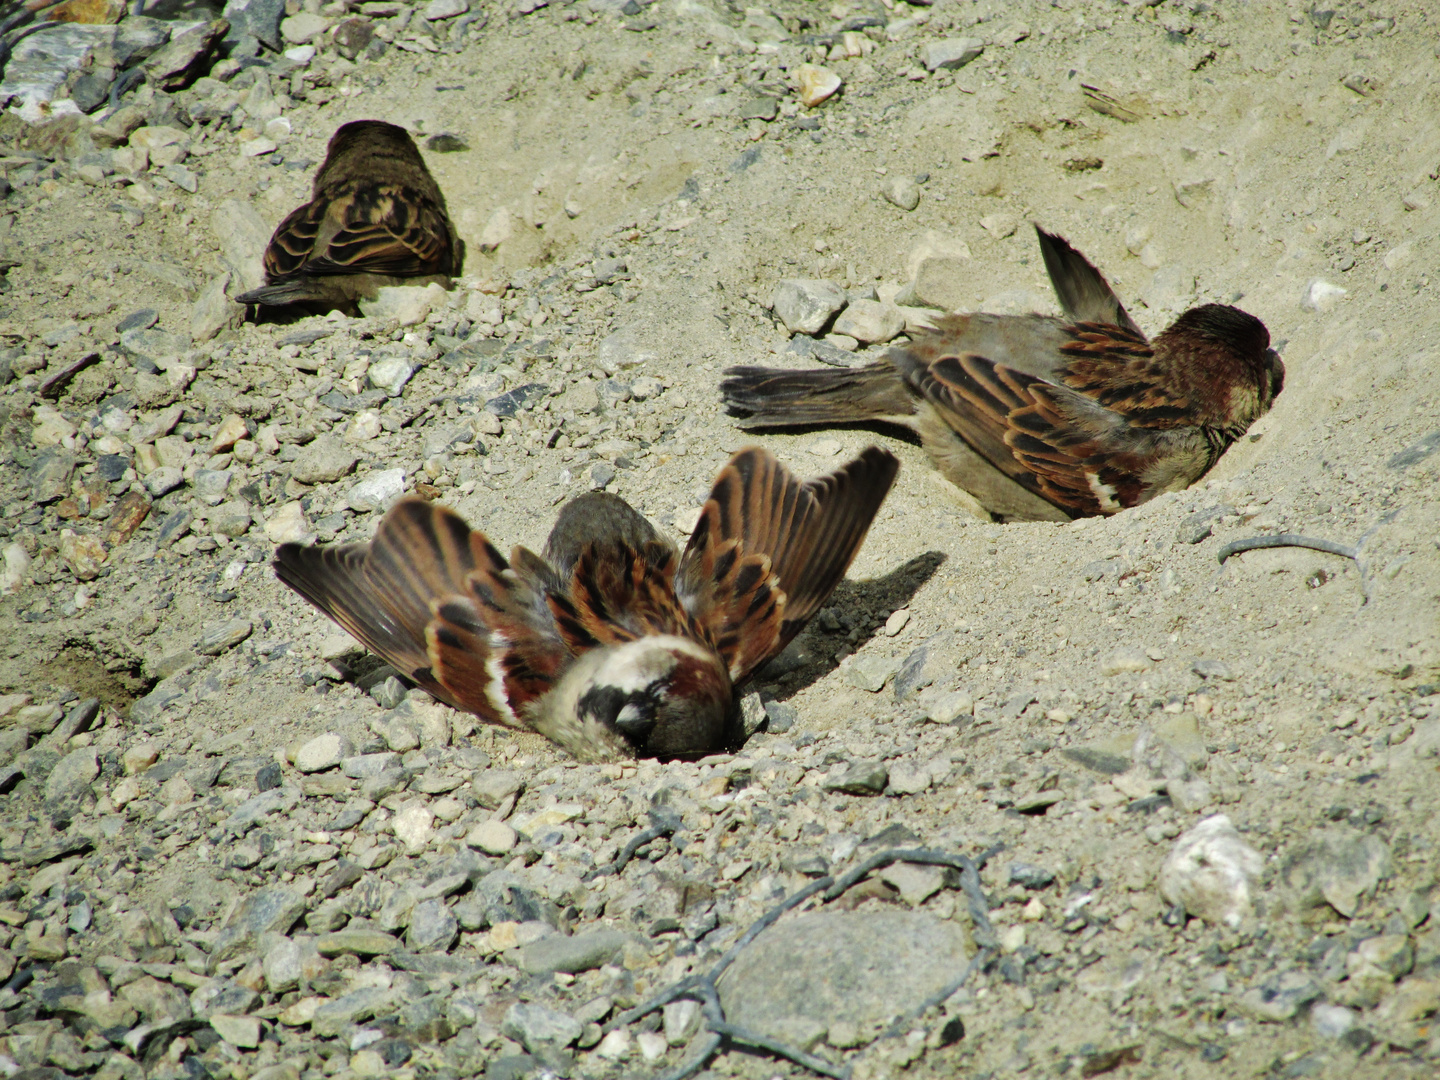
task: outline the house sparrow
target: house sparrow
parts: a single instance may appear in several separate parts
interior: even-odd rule
[[[265,286],[235,297],[239,303],[272,306],[305,303],[352,309],[358,298],[374,298],[380,286],[445,283],[460,270],[464,248],[449,219],[443,196],[406,130],[382,121],[365,120],[342,125],[331,138],[325,160],[314,178],[312,200],[291,212],[276,229],[264,254]]]
[[[789,643],[828,598],[854,557],[897,473],[898,460],[873,446],[835,473],[802,483],[762,448],[743,449],[721,470],[683,554],[620,497],[600,492],[581,495],[564,506],[540,556],[517,545],[509,560],[450,509],[411,497],[389,510],[369,545],[320,547],[284,544],[272,563],[279,578],[431,695],[484,720],[542,733],[584,761],[702,753],[723,747],[731,733],[733,689]]]
[[[1152,341],[1145,338],[1100,272],[1063,239],[1037,228],[1042,255],[1065,317],[956,314],[937,317],[935,331],[890,350],[881,363],[847,370],[785,371],[751,367],[730,368],[720,390],[728,407],[750,413],[741,426],[755,428],[881,420],[915,429],[938,470],[1001,520],[1058,520],[1113,513],[1193,483],[1270,406],[1283,387],[1284,367],[1262,322],[1235,307],[1208,304],[1188,310]]]

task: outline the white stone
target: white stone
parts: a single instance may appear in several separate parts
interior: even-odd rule
[[[923,61],[928,71],[934,72],[939,69],[956,69],[962,67],[977,58],[983,52],[984,44],[980,39],[969,37],[958,37],[927,43],[922,50]]]
[[[493,211],[480,236],[479,245],[482,252],[493,251],[513,235],[514,226],[512,216],[507,207],[501,207]]]
[[[1015,233],[1019,224],[1019,219],[1016,215],[1006,212],[995,212],[982,217],[978,223],[996,240],[1007,238]]]
[[[1205,819],[1179,837],[1160,870],[1159,885],[1161,894],[1169,903],[1181,905],[1189,913],[1210,922],[1237,927],[1252,913],[1251,891],[1263,868],[1264,861],[1261,854],[1244,842],[1227,815],[1214,815]]]
[[[1330,283],[1320,278],[1314,278],[1306,285],[1301,301],[1301,308],[1308,311],[1321,312],[1329,310],[1344,296],[1348,293],[1347,289]]]
[[[285,50],[283,54],[286,58],[302,66],[310,63],[316,55],[315,47],[307,44],[293,47]]]
[[[840,76],[826,68],[806,63],[800,65],[797,77],[801,102],[808,108],[818,106],[838,92],[842,85]]]
[[[147,474],[144,478],[144,484],[153,497],[159,497],[180,486],[184,481],[184,476],[181,468],[173,466],[162,466]]]
[[[927,766],[900,761],[892,764],[889,769],[889,781],[888,792],[897,795],[919,794],[929,789],[932,783],[932,774]]]
[[[281,505],[265,523],[264,530],[267,538],[274,544],[293,543],[312,543],[315,539],[315,534],[312,529],[300,502],[295,501]]]
[[[374,472],[352,488],[347,495],[348,504],[352,510],[363,513],[388,510],[404,493],[405,472],[402,467]]]
[[[258,137],[242,143],[240,148],[242,156],[248,158],[253,158],[274,152],[278,148],[276,142],[272,139],[264,137]]]
[[[891,613],[884,624],[883,631],[886,635],[892,637],[896,636],[905,628],[910,618],[910,612],[908,608],[901,608]]]
[[[211,454],[223,453],[231,450],[238,441],[247,437],[249,433],[245,420],[237,414],[231,413],[221,421],[212,440],[211,447]]]
[[[30,556],[19,542],[13,542],[4,546],[3,553],[4,568],[0,573],[0,595],[7,594],[16,591],[25,581],[32,561]]]
[[[636,1037],[636,1043],[645,1062],[655,1062],[665,1055],[669,1045],[664,1035],[658,1032],[641,1032]]]
[[[617,1061],[627,1056],[630,1052],[632,1045],[632,1039],[627,1028],[618,1028],[606,1034],[594,1051],[597,1056],[607,1060]]]
[[[348,442],[364,442],[377,438],[383,429],[378,412],[368,409],[355,414],[342,432],[342,438]]]
[[[854,300],[841,312],[834,325],[834,333],[847,335],[863,343],[881,343],[891,340],[904,329],[905,319],[892,305],[887,305],[874,300]]]
[[[364,315],[373,318],[395,318],[400,326],[412,326],[423,322],[433,309],[444,304],[447,295],[445,289],[437,283],[431,283],[425,286],[397,286],[379,288],[375,299],[363,299],[358,303]]]
[[[1101,674],[1107,676],[1144,671],[1149,668],[1150,662],[1143,652],[1137,649],[1130,649],[1122,648],[1103,661],[1100,668]]]
[[[426,806],[419,802],[411,802],[402,806],[396,813],[392,823],[394,833],[405,845],[412,854],[423,850],[428,844],[433,834],[434,815]]]
[[[397,396],[416,370],[404,357],[388,357],[371,365],[367,374],[368,380],[375,388],[384,390],[391,396]]]
[[[292,134],[293,128],[290,119],[282,116],[269,120],[264,127],[264,135],[274,141],[282,141]]]

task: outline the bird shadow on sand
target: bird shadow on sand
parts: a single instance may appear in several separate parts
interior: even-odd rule
[[[834,634],[825,633],[814,620],[784,652],[760,670],[755,679],[744,691],[756,689],[776,700],[785,701],[827,675],[836,668],[834,653],[844,644],[856,653],[880,631],[890,613],[909,604],[912,598],[932,577],[947,558],[944,553],[932,550],[913,557],[883,576],[862,581],[845,580],[839,584],[825,606],[843,619],[847,615],[855,616],[862,633],[855,642],[849,643],[844,631]]]

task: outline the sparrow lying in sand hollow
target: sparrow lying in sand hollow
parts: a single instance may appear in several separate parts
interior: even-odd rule
[[[938,316],[936,331],[890,350],[883,362],[847,370],[786,371],[752,367],[731,368],[720,388],[727,406],[751,413],[739,423],[751,428],[882,420],[915,429],[938,471],[1002,520],[1055,520],[1114,513],[1195,482],[1272,403],[1283,387],[1284,367],[1261,320],[1233,307],[1209,303],[1189,310],[1151,341],[1138,329],[1103,276],[1065,240],[1037,228],[1040,247],[1064,316],[965,314]]]
[[[897,473],[897,459],[873,446],[835,473],[802,482],[762,448],[742,449],[720,472],[683,555],[622,499],[599,491],[577,497],[562,509],[541,557],[517,545],[508,563],[491,543],[450,510],[412,497],[401,501],[384,517],[370,545],[322,547],[282,544],[273,564],[279,578],[435,698],[492,722],[542,733],[583,761],[701,753],[722,748],[730,737],[733,689],[787,644],[826,601],[852,561]]]
[[[444,198],[407,131],[395,125],[369,119],[344,124],[331,137],[325,160],[315,176],[311,201],[292,211],[277,227],[264,254],[265,286],[235,297],[239,303],[278,306],[300,303],[350,307],[361,297],[373,298],[380,287],[394,285],[423,285],[432,281],[444,284],[460,270],[464,248],[449,219]]]

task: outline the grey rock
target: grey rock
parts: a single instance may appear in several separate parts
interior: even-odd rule
[[[389,988],[377,987],[366,987],[352,992],[322,1005],[317,1009],[311,1024],[312,1034],[321,1037],[336,1037],[351,1025],[371,1018],[383,1009],[390,1007],[395,998],[395,992]]]
[[[776,286],[772,299],[774,311],[792,333],[818,334],[847,303],[847,297],[843,288],[831,282],[817,279],[782,279]]]
[[[75,466],[75,454],[62,446],[49,446],[39,452],[29,470],[27,478],[30,485],[32,497],[37,503],[47,503],[67,496],[70,492],[70,479]]]
[[[304,964],[307,954],[316,955],[313,940],[306,939],[306,945],[291,937],[283,937],[266,951],[262,960],[262,969],[265,977],[267,990],[273,994],[281,994],[298,986],[304,972]]]
[[[208,68],[208,59],[231,26],[222,18],[195,25],[175,36],[144,64],[148,80],[160,89],[173,90],[188,86]]]
[[[406,936],[406,946],[417,952],[447,952],[460,931],[457,919],[442,899],[422,900],[416,904],[412,912]]]
[[[555,934],[523,946],[520,951],[520,965],[525,972],[534,975],[561,972],[573,974],[597,968],[610,961],[628,940],[628,935],[618,930],[599,929],[571,936]]]
[[[144,697],[132,703],[129,712],[131,722],[140,726],[145,726],[159,719],[166,709],[179,704],[187,697],[187,688],[177,679],[165,679],[158,684]]]
[[[225,265],[231,276],[231,295],[259,288],[264,283],[264,274],[261,261],[264,250],[269,241],[272,230],[247,201],[228,199],[220,204],[211,214],[212,229],[219,243]]]
[[[1214,679],[1225,681],[1233,681],[1235,677],[1228,665],[1222,661],[1201,659],[1193,662],[1191,669],[1196,675],[1208,680]]]
[[[212,535],[227,536],[234,538],[244,535],[249,529],[252,522],[252,517],[249,505],[242,500],[234,500],[220,504],[211,514],[209,519]]]
[[[314,940],[318,955],[329,957],[347,954],[362,956],[388,955],[399,947],[401,941],[393,935],[379,930],[359,928],[339,930],[321,935]]]
[[[275,886],[262,889],[247,896],[216,937],[209,959],[208,968],[212,973],[225,961],[255,949],[262,935],[269,933],[285,934],[304,913],[307,906],[306,899],[294,890],[285,886]]]
[[[1009,879],[1012,884],[1018,884],[1025,888],[1035,890],[1047,888],[1054,883],[1056,876],[1054,872],[1046,868],[1022,862],[1011,863],[1009,870]]]
[[[194,341],[203,342],[215,337],[220,331],[242,319],[244,315],[244,307],[229,300],[227,292],[231,279],[230,272],[222,272],[206,285],[192,307],[190,318],[190,332]]]
[[[823,785],[826,790],[840,793],[864,796],[878,795],[883,793],[888,782],[888,773],[882,762],[862,761],[850,764],[833,777],[827,777]]]
[[[83,747],[72,751],[63,757],[50,773],[45,783],[44,796],[46,806],[52,815],[59,814],[66,815],[79,807],[91,784],[99,774],[99,764],[94,747]]]
[[[981,55],[984,49],[984,43],[980,39],[969,37],[959,37],[930,42],[923,47],[922,56],[926,69],[932,72],[941,69],[957,69],[966,65]]]
[[[386,752],[349,756],[341,762],[342,771],[345,776],[357,779],[365,779],[379,775],[389,770],[400,769],[400,759],[397,754]]]
[[[158,498],[181,486],[184,481],[182,469],[176,466],[161,466],[146,475],[144,479],[145,487],[153,497]],[[172,535],[170,539],[178,539],[184,530]],[[188,530],[189,520],[188,516],[184,523]],[[170,517],[176,518],[177,514]]]
[[[238,836],[243,834],[250,828],[277,811],[288,810],[298,799],[298,790],[291,788],[278,788],[270,790],[265,790],[242,803],[234,809],[224,825],[224,830]]]
[[[201,655],[217,655],[232,648],[248,638],[254,628],[250,620],[243,618],[235,618],[221,624],[207,628],[196,650]]]
[[[487,809],[494,809],[512,795],[516,795],[524,788],[523,776],[519,772],[501,769],[489,768],[477,772],[471,781],[471,790],[478,802]]]
[[[887,1022],[952,983],[966,967],[968,954],[965,931],[956,923],[938,920],[927,914],[896,910],[859,914],[829,911],[805,915],[763,932],[735,961],[718,982],[727,1020],[797,1046],[811,1046],[832,1025],[844,1021],[866,1030]]]
[[[801,335],[791,339],[786,351],[798,355],[807,356],[827,365],[844,368],[859,366],[865,362],[865,358],[859,353],[832,345],[827,342]]]
[[[881,691],[890,678],[900,668],[900,662],[894,658],[876,654],[866,654],[855,658],[845,670],[846,681],[859,688],[874,693]]]
[[[583,1030],[583,1025],[571,1016],[538,1003],[515,1002],[508,1010],[502,1023],[502,1032],[521,1043],[532,1053],[541,1052],[547,1047],[565,1047],[576,1041]]]
[[[1321,993],[1321,988],[1308,973],[1301,971],[1289,971],[1241,994],[1237,1003],[1241,1012],[1257,1020],[1268,1022],[1283,1022],[1292,1019],[1302,1007],[1317,999]]]
[[[133,361],[150,364],[155,369],[164,370],[180,361],[190,347],[190,342],[179,335],[156,329],[133,329],[121,334],[120,347]]]
[[[770,701],[764,703],[764,711],[767,718],[767,731],[776,734],[785,733],[791,730],[798,718],[798,711],[795,706],[784,702]]]
[[[1344,917],[1352,917],[1357,911],[1362,900],[1375,894],[1380,881],[1393,871],[1390,847],[1380,837],[1346,826],[1313,830],[1305,844],[1290,857],[1285,868],[1285,883],[1295,892],[1300,903],[1312,907],[1326,902]]]
[[[195,471],[191,483],[195,496],[207,505],[216,506],[223,500],[228,489],[232,474],[230,470],[220,470],[201,468]]]
[[[207,1016],[212,1014],[231,1015],[243,1015],[259,1005],[260,995],[253,990],[226,979],[218,979],[197,989],[191,996],[190,1001],[195,1016]]]
[[[295,759],[295,766],[301,773],[313,773],[336,767],[346,759],[352,757],[354,748],[350,739],[343,734],[331,732],[315,737],[306,742],[297,753]]]
[[[327,483],[336,481],[351,473],[360,458],[353,448],[334,435],[323,435],[302,449],[292,465],[291,476],[298,482],[308,484]]]
[[[118,994],[150,1024],[159,1025],[192,1019],[192,1010],[187,995],[176,986],[147,975],[119,988]]]
[[[920,189],[912,178],[904,176],[890,176],[881,184],[881,193],[886,201],[908,212],[917,208],[920,200]]]
[[[237,40],[243,35],[252,36],[274,52],[281,51],[280,23],[285,13],[285,0],[227,0],[222,15],[232,24],[227,40]]]

